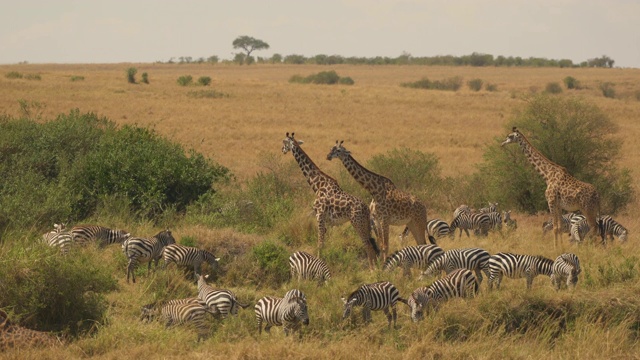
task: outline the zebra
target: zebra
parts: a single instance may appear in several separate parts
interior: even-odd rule
[[[582,216],[571,212],[571,213],[564,214],[562,217],[562,232],[570,234],[570,230],[572,218],[575,216]],[[551,218],[550,220],[543,222],[542,227],[543,232],[543,236],[547,234],[549,231],[553,230],[553,221]]]
[[[483,213],[471,213],[461,212],[454,218],[450,225],[450,230],[452,235],[455,236],[455,230],[459,228],[460,230],[460,234],[459,238],[461,238],[462,233],[463,229],[469,238],[469,230],[477,230],[477,234],[484,236],[488,235],[488,232],[491,227],[491,220],[487,214]]]
[[[213,314],[223,319],[225,318],[230,314],[237,315],[238,311],[238,307],[245,309],[250,304],[243,304],[237,301],[235,294],[232,291],[224,289],[215,289],[206,283],[205,276],[200,274],[198,281],[198,299],[199,299],[205,302]]]
[[[493,230],[497,230],[501,231],[502,230],[502,226],[503,218],[501,213],[499,212],[486,212],[488,213],[483,213],[486,214],[489,218],[490,222],[490,226],[489,228]],[[478,235],[479,229],[475,229],[474,232],[477,236]]]
[[[320,283],[326,283],[331,277],[329,268],[325,261],[301,250],[292,254],[289,258],[290,271],[292,280],[297,275],[298,280],[304,279],[307,280],[316,280]]]
[[[566,282],[567,287],[574,287],[577,283],[579,275],[581,271],[579,260],[575,254],[571,253],[564,253],[556,258],[552,266],[552,271],[551,280],[556,289],[559,290],[563,282]]]
[[[534,278],[538,275],[545,275],[551,277],[552,273],[553,260],[542,256],[523,255],[510,253],[501,252],[492,256],[489,261],[489,288],[491,291],[494,282],[499,290],[501,281],[504,275],[510,278],[519,278],[526,277],[527,281],[527,289],[531,288]]]
[[[124,241],[130,237],[130,233],[123,230],[115,230],[97,225],[77,225],[72,228],[71,231],[73,242],[82,245],[87,245],[89,242],[94,241],[98,243],[100,247],[102,247],[118,243],[122,244]]]
[[[386,281],[369,284],[364,284],[354,291],[347,297],[342,299],[344,305],[343,320],[350,317],[353,306],[363,306],[362,314],[365,322],[371,322],[371,310],[383,310],[387,318],[389,328],[391,328],[391,322],[393,319],[393,324],[395,329],[397,317],[396,305],[398,301],[408,305],[407,300],[400,297],[398,289],[394,285]],[[391,313],[389,310],[391,307]]]
[[[417,322],[423,318],[423,310],[429,306],[436,310],[442,302],[454,297],[466,297],[475,296],[479,289],[479,284],[476,277],[473,272],[467,269],[457,269],[441,279],[437,280],[427,287],[421,287],[417,289],[407,298],[408,304],[411,309],[411,317],[413,322]]]
[[[164,262],[163,268],[166,268],[172,262],[182,266],[193,266],[195,279],[197,280],[200,273],[202,263],[206,261],[212,269],[217,269],[219,258],[217,258],[210,252],[206,250],[177,244],[170,244],[163,248],[162,255]]]
[[[433,243],[437,240],[450,234],[450,229],[448,223],[443,220],[439,219],[432,219],[427,222],[427,234],[429,237],[434,239]],[[409,228],[406,226],[400,236],[402,242],[408,236],[409,232]]]
[[[409,246],[397,251],[389,256],[386,260],[383,266],[383,270],[388,271],[392,271],[397,266],[403,268],[403,273],[406,277],[411,275],[411,267],[416,267],[420,269],[424,269],[436,258],[443,254],[444,252],[441,248],[436,245],[426,244],[424,245]]]
[[[503,221],[509,231],[512,231],[517,229],[517,222],[515,219],[511,219],[510,214],[511,214],[511,210],[507,211],[503,211]]]
[[[174,325],[187,324],[194,324],[198,334],[198,342],[202,339],[208,338],[208,327],[205,320],[207,313],[213,313],[206,304],[188,301],[183,303],[181,299],[177,301],[165,303],[160,306],[156,304],[149,304],[142,307],[142,314],[141,319],[148,322],[160,314],[165,323],[165,327],[168,328]]]
[[[47,245],[53,247],[60,247],[60,253],[64,255],[68,253],[71,246],[72,246],[73,240],[71,233],[67,231],[64,223],[59,224],[54,224],[54,230],[53,230],[42,235],[42,242]]]
[[[154,262],[157,269],[158,260],[162,257],[163,249],[168,245],[175,244],[175,240],[169,229],[165,229],[149,239],[136,237],[127,239],[122,245],[124,253],[128,260],[127,271],[127,282],[129,282],[130,274],[135,284],[135,269],[139,262],[148,262],[148,272],[150,271],[152,262]]]
[[[606,244],[606,239],[608,238],[612,243],[616,235],[621,242],[627,242],[628,230],[608,215],[598,217],[597,222],[600,229],[600,235],[604,244]],[[577,218],[575,216],[571,225],[571,232],[572,240],[579,242],[583,240],[585,235],[589,230],[589,225],[584,217]]]
[[[479,209],[479,213],[486,213],[497,212],[497,209],[498,203],[493,203],[489,202],[489,207]]]
[[[270,333],[271,326],[283,326],[286,337],[291,332],[298,331],[300,340],[302,337],[302,332],[301,323],[308,327],[309,323],[308,309],[306,299],[296,296],[281,298],[271,296],[267,296],[260,299],[254,307],[255,314],[258,327],[259,335],[261,335],[262,329],[262,324],[265,323],[265,332]]]
[[[487,277],[489,277],[489,264],[490,254],[485,250],[478,248],[464,248],[460,249],[451,249],[446,251],[440,256],[433,261],[421,275],[420,280],[425,276],[434,276],[443,271],[448,274],[457,269],[464,268],[475,272],[475,274],[479,285],[483,280],[482,272],[484,272]]]

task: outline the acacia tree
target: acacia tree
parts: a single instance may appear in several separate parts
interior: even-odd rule
[[[232,44],[234,49],[243,49],[246,53],[245,59],[249,59],[251,57],[251,53],[255,50],[269,49],[269,44],[259,39],[256,39],[252,37],[244,35],[246,36],[240,36],[234,40]]]

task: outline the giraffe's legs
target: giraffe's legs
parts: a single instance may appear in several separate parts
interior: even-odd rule
[[[426,244],[425,234],[426,232],[426,223],[424,224],[418,222],[414,219],[407,224],[407,226],[412,234],[418,245],[422,245]]]
[[[371,229],[370,220],[365,214],[365,218],[359,219],[356,217],[352,217],[350,220],[352,225],[358,234],[364,245],[367,255],[370,270],[375,270],[375,262],[376,256],[374,246],[375,239],[371,238]]]
[[[381,249],[380,249],[382,256],[382,262],[386,261],[388,249],[389,241],[389,225],[385,219],[380,219],[378,220],[380,231],[381,235],[382,233],[381,245]]]
[[[319,213],[317,216],[318,226],[318,235],[317,252],[318,252],[317,256],[321,258],[321,251],[324,245],[326,232],[327,231],[326,222],[325,218],[323,213]]]

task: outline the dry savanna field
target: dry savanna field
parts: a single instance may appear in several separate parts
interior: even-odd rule
[[[293,163],[292,156],[279,153],[286,132],[294,132],[311,158],[328,174],[336,177],[343,165],[338,161],[327,162],[326,155],[336,140],[341,140],[360,162],[395,148],[406,147],[437,155],[444,176],[470,175],[481,161],[486,145],[505,140],[513,114],[525,108],[528,94],[544,91],[546,85],[571,76],[579,80],[584,89],[563,91],[558,97],[580,97],[598,106],[619,128],[618,137],[623,143],[619,165],[632,171],[636,192],[640,187],[638,168],[640,161],[640,69],[363,66],[180,64],[26,64],[0,66],[0,110],[16,118],[22,115],[19,100],[28,102],[31,115],[46,120],[75,108],[107,117],[117,123],[150,127],[167,138],[202,153],[229,168],[241,184],[267,168],[272,155]],[[233,288],[240,299],[253,303],[264,295],[282,296],[287,289],[299,286],[308,296],[310,321],[302,341],[284,335],[280,327],[258,337],[252,307],[220,324],[212,321],[211,337],[198,345],[193,328],[164,329],[160,324],[142,325],[138,320],[140,306],[150,301],[149,285],[151,281],[180,279],[180,273],[142,272],[136,284],[127,284],[123,258],[120,249],[93,250],[98,261],[113,262],[120,289],[109,295],[108,319],[93,333],[59,348],[19,350],[0,355],[7,358],[76,358],[95,357],[109,359],[158,358],[318,358],[347,359],[425,358],[640,358],[640,307],[639,230],[637,199],[615,218],[630,230],[628,243],[615,242],[605,249],[589,244],[578,246],[564,241],[561,249],[553,249],[553,235],[542,236],[540,225],[547,215],[531,216],[512,212],[519,229],[504,236],[493,232],[486,238],[443,239],[439,244],[443,249],[478,246],[493,254],[502,251],[545,256],[554,259],[562,250],[578,254],[583,269],[576,290],[555,292],[546,276],[536,277],[532,290],[527,292],[524,279],[505,279],[499,291],[488,292],[484,282],[477,298],[451,301],[419,323],[412,324],[407,306],[398,303],[398,329],[388,331],[383,313],[373,312],[373,323],[362,326],[359,309],[354,322],[342,321],[342,296],[356,289],[358,284],[386,280],[393,282],[405,299],[414,289],[430,282],[403,277],[401,272],[367,271],[364,260],[360,272],[336,273],[326,286],[292,282],[277,290],[249,286]],[[226,243],[256,244],[268,237],[180,222],[171,228],[177,239],[183,236],[195,237],[200,244],[222,249]],[[329,69],[355,80],[355,86],[295,84],[287,81],[293,75],[305,76]],[[400,84],[425,78],[437,80],[460,76],[466,84],[457,92],[404,88]],[[359,240],[344,226],[328,231],[327,248],[332,249],[358,245]],[[211,86],[179,86],[175,80],[182,75],[211,76]],[[149,74],[149,84],[128,84],[125,70],[132,67]],[[470,91],[465,82],[477,78],[497,86],[497,91]],[[402,244],[398,237],[402,227],[392,227],[390,250],[414,244],[412,237]],[[140,233],[157,233],[152,224],[125,223],[119,225]],[[606,81],[615,84],[616,98],[605,98],[598,86]],[[5,78],[4,73],[40,74],[40,80]],[[304,214],[295,216],[299,227],[312,228],[316,222]],[[225,95],[218,98],[196,97],[193,93],[212,89]],[[298,250],[315,251],[315,242],[306,242]],[[451,214],[433,214],[428,216],[451,220]],[[82,81],[71,81],[71,77],[84,77]]]

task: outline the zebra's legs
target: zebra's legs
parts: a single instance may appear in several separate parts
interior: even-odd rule
[[[386,308],[383,309],[383,310],[387,318],[388,322],[388,326],[391,330],[392,315],[391,312],[390,312],[388,307]],[[395,323],[394,321],[394,325],[395,327]]]

